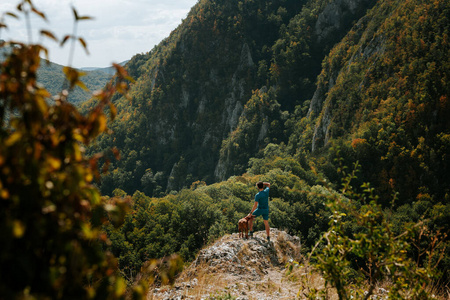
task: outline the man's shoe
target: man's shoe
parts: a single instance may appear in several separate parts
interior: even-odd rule
[[[267,242],[270,242],[270,236],[267,236]]]

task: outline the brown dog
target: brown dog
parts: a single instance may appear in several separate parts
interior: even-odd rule
[[[245,233],[245,238],[248,239],[248,220],[251,220],[249,219],[254,218],[254,216],[246,216],[238,221],[239,238],[244,238],[244,231]]]

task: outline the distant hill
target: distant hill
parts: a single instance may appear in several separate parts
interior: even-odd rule
[[[86,73],[81,79],[85,84],[89,91],[85,91],[79,87],[77,87],[69,93],[69,101],[75,104],[79,104],[89,99],[93,91],[101,89],[105,86],[108,81],[112,78],[113,74],[111,68],[101,68],[99,69],[95,69],[91,71],[83,71]],[[65,78],[62,70],[64,66],[47,61],[43,59],[41,63],[41,67],[38,71],[38,81],[44,85],[52,95],[55,95],[61,91]]]
[[[102,89],[114,74],[114,68],[110,67],[111,68],[85,68],[80,70],[85,72],[85,75],[81,79],[89,90],[88,92],[78,87],[69,93],[69,101],[75,104],[79,104],[89,99],[93,91]],[[38,71],[38,82],[44,85],[49,92],[53,95],[58,94],[62,89],[65,78],[63,71],[62,72],[63,66],[52,62],[45,59],[41,59],[41,66]],[[12,51],[11,47],[0,47],[0,62],[4,59],[6,55]],[[0,44],[5,41],[0,40]],[[121,63],[125,64],[126,62]]]
[[[107,67],[103,68],[93,67],[83,67],[79,70],[89,72],[98,71],[106,73],[112,75],[114,75],[116,71],[114,67]],[[130,60],[127,60],[120,63],[118,64],[125,67],[126,63]]]

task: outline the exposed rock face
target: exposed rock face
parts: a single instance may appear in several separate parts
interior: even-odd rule
[[[318,42],[328,39],[342,28],[348,25],[349,20],[354,20],[354,15],[356,15],[365,8],[371,3],[375,3],[377,1],[365,0],[336,0],[331,2],[326,6],[324,10],[319,16],[315,25],[315,33],[318,37]]]
[[[321,146],[326,145],[330,136],[329,133],[329,127],[331,123],[331,110],[329,105],[325,109],[323,116],[321,117],[315,127],[312,144],[312,151],[314,152],[315,150]]]
[[[225,236],[210,246],[200,251],[197,258],[183,273],[172,289],[159,288],[153,291],[151,299],[208,299],[216,294],[220,294],[226,291],[238,299],[294,299],[300,287],[292,282],[284,281],[285,266],[287,262],[300,259],[300,239],[285,232],[271,228],[271,243],[266,242],[265,231],[256,232],[254,239],[240,239],[237,233]]]
[[[329,3],[322,13],[319,16],[315,28],[315,33],[318,37],[318,41],[330,38],[333,34],[337,32],[344,26],[348,26],[346,20],[354,20],[356,15],[364,15],[365,10],[373,6],[376,1],[364,0],[337,0]],[[332,107],[333,103],[328,99],[328,94],[334,86],[338,78],[341,74],[342,69],[336,68],[329,70],[329,75],[326,79],[326,84],[318,85],[311,101],[308,113],[308,117],[318,118],[315,128],[312,144],[312,152],[327,144],[330,137],[329,127],[332,121]],[[382,53],[384,50],[384,42],[377,38],[369,42],[364,46],[360,47],[353,57],[347,62],[343,62],[341,67],[347,66],[355,59],[366,59],[374,54]],[[362,17],[355,26],[355,29],[363,31],[366,27],[369,21],[366,17]]]

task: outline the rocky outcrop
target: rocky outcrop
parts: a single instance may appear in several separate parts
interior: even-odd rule
[[[237,233],[223,237],[210,246],[200,251],[196,259],[183,273],[172,288],[158,287],[151,292],[151,299],[209,299],[215,295],[226,293],[237,299],[294,299],[299,289],[298,285],[286,280],[284,276],[286,263],[300,259],[300,253],[301,243],[298,237],[289,235],[286,232],[271,228],[271,242],[267,242],[264,231],[256,232],[253,239],[240,239]]]
[[[335,85],[344,68],[346,68],[355,60],[362,59],[366,60],[372,55],[384,52],[384,41],[377,37],[367,42],[361,41],[360,46],[354,53],[354,55],[347,61],[340,63],[338,67],[334,67],[329,66],[327,71],[329,75],[322,81],[323,83],[318,85],[311,101],[308,113],[308,117],[317,118],[312,143],[312,152],[326,145],[330,137],[330,125],[332,121],[333,105],[329,98],[329,93]],[[322,39],[326,39],[342,28],[349,19],[354,19],[363,14],[366,10],[374,5],[376,1],[364,0],[337,0],[329,3],[324,10],[319,16],[315,28],[315,33],[318,37],[319,43]],[[361,33],[365,31],[370,20],[365,15],[354,25],[354,30],[358,31]]]
[[[337,293],[326,284],[324,278],[310,267],[307,259],[303,259],[300,253],[301,242],[298,237],[290,235],[283,231],[271,228],[271,242],[267,242],[265,231],[256,232],[254,238],[246,240],[239,238],[238,233],[224,236],[213,244],[200,251],[197,257],[182,273],[172,286],[162,286],[152,287],[146,299],[160,300],[197,299],[231,299],[242,300],[259,299],[263,300],[288,299],[308,299],[307,292],[313,289],[318,290],[327,290],[327,299],[338,299]],[[373,300],[388,299],[389,288],[388,284],[383,287],[379,284],[368,299]]]
[[[336,1],[331,1],[319,15],[314,28],[315,34],[318,38],[318,42],[320,43],[333,37],[338,32],[349,25],[356,18],[360,18],[367,8],[375,3],[377,1],[369,0],[334,0]]]

